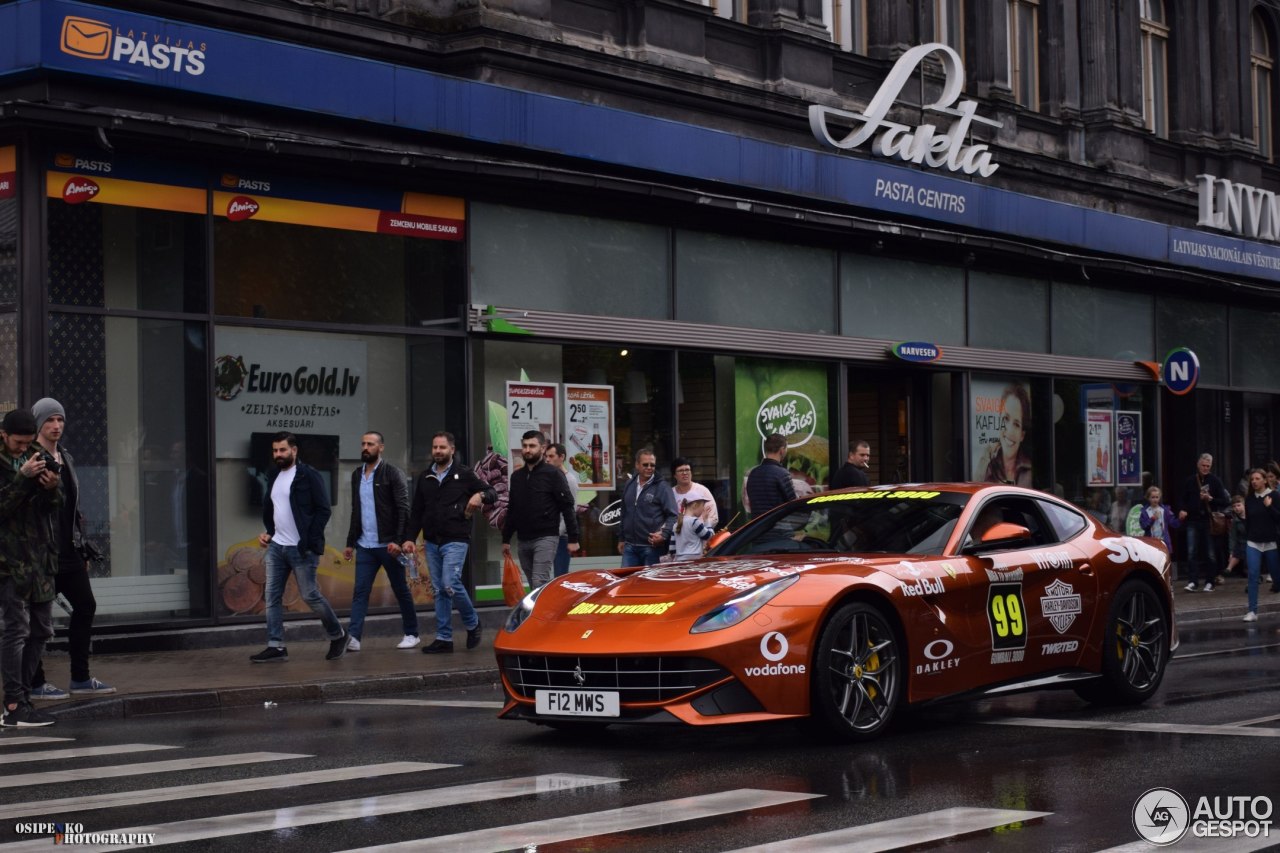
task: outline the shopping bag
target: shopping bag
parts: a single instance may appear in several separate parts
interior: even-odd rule
[[[515,606],[523,597],[525,593],[523,574],[518,564],[510,554],[504,555],[502,586],[505,603],[509,606]]]

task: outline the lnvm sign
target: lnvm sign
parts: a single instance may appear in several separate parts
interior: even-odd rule
[[[1162,378],[1167,389],[1175,395],[1183,395],[1189,393],[1197,385],[1200,369],[1198,359],[1194,352],[1186,348],[1176,348],[1167,355],[1162,368]]]

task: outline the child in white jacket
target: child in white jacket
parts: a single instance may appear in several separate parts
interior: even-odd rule
[[[695,559],[702,556],[707,542],[713,534],[713,529],[699,518],[708,501],[701,499],[681,501],[681,513],[676,522],[670,546],[671,560]]]

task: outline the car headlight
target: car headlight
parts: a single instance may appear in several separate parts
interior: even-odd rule
[[[738,624],[797,581],[799,577],[798,573],[764,585],[728,601],[698,618],[689,633],[701,633],[715,631]]]
[[[547,585],[539,587],[529,592],[511,611],[504,625],[504,631],[513,633],[531,614],[538,598]]]

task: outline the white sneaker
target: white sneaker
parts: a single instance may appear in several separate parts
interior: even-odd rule
[[[417,647],[420,643],[420,638],[415,635],[405,635],[397,646],[398,649],[411,649]]]
[[[1197,585],[1194,581],[1185,585],[1184,589],[1189,592],[1193,592],[1197,590]]]
[[[1247,622],[1257,622],[1257,613],[1250,611],[1243,617],[1242,621]]]
[[[1214,591],[1214,584],[1211,582],[1207,582],[1204,587],[1203,592],[1210,592]]]
[[[354,637],[350,637],[347,646],[347,651],[352,652],[359,652],[361,648],[361,644],[360,640]]]

